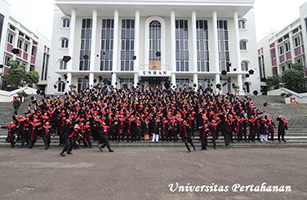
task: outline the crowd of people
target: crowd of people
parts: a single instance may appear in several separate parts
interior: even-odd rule
[[[8,129],[7,141],[11,144],[11,148],[15,147],[16,140],[20,140],[20,149],[26,144],[31,149],[35,144],[39,136],[43,139],[46,151],[49,147],[51,136],[59,135],[59,143],[64,146],[60,155],[64,157],[66,152],[71,155],[73,149],[77,149],[81,146],[92,148],[94,141],[98,141],[98,147],[101,151],[106,145],[110,152],[113,152],[108,141],[123,142],[121,141],[134,142],[142,140],[156,142],[160,140],[177,142],[181,138],[190,153],[190,147],[196,150],[191,138],[199,135],[202,150],[207,150],[208,139],[212,140],[214,149],[216,149],[216,141],[220,136],[224,136],[225,146],[229,149],[231,142],[255,142],[255,140],[263,141],[274,140],[275,124],[265,113],[254,106],[251,98],[247,96],[242,97],[231,94],[214,94],[212,90],[200,88],[196,92],[192,89],[146,89],[137,87],[132,89],[117,89],[107,86],[100,89],[87,89],[80,92],[74,91],[67,92],[64,96],[47,96],[43,95],[41,101],[31,97],[31,102],[25,115],[16,116],[16,110],[10,125],[1,127]],[[279,116],[278,121],[278,140],[286,142],[284,137],[287,126],[286,116]]]

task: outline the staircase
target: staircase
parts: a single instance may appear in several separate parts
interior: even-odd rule
[[[286,132],[285,138],[287,142],[286,143],[277,141],[277,129],[275,132],[275,141],[261,142],[256,141],[255,143],[249,142],[240,142],[234,141],[230,146],[237,148],[269,148],[292,147],[307,147],[307,104],[285,104],[283,98],[278,96],[260,96],[256,97],[253,97],[254,105],[261,110],[265,110],[269,117],[272,118],[276,125],[278,125],[276,118],[280,115],[286,115],[289,129]],[[149,141],[126,142],[126,140],[123,142],[110,142],[112,147],[184,147],[184,145],[181,141],[175,142],[160,141],[156,143]],[[0,103],[0,125],[7,125],[11,120],[13,109],[12,103]],[[4,129],[0,129],[0,146],[4,146],[9,147],[9,144],[5,140],[8,132]],[[19,113],[22,114],[27,111],[27,107],[30,103],[30,97],[27,97],[25,101],[19,109]],[[216,141],[218,148],[223,147],[225,148],[223,135]],[[59,146],[59,138],[57,136],[51,138],[51,146]],[[198,134],[193,138],[193,142],[199,149],[200,143]],[[43,142],[40,137],[34,146],[43,146]],[[212,148],[211,137],[209,137],[208,142],[209,148]],[[268,102],[267,107],[262,106],[267,100]],[[41,97],[35,97],[38,99]]]

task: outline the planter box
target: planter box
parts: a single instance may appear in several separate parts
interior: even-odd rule
[[[286,104],[297,103],[296,100],[296,98],[294,97],[287,97],[286,99],[285,97],[285,102]]]

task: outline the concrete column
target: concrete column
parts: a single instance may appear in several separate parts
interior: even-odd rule
[[[172,85],[176,85],[176,74],[175,76],[176,68],[176,29],[175,22],[176,24],[175,12],[173,9],[171,12],[171,18],[170,16],[171,24],[171,38],[170,36],[171,44],[171,72],[172,70],[171,81]]]
[[[138,73],[135,73],[134,76],[134,87],[137,87],[137,84],[139,81]]]
[[[220,84],[220,73],[219,56],[218,41],[218,37],[217,20],[217,12],[215,11],[213,11],[213,17],[212,15],[213,25],[213,33],[214,51],[214,57],[215,73],[215,84],[213,88],[216,88],[216,94],[220,92],[216,87],[216,84]]]
[[[197,32],[196,28],[197,30],[196,23],[197,18],[196,15],[196,11],[193,11],[192,14],[192,45],[193,61],[193,71],[196,72],[197,72],[198,68],[197,70]]]
[[[89,73],[89,88],[92,88],[94,85],[94,73],[90,72],[92,73]]]
[[[290,47],[291,55],[292,63],[295,63],[295,49],[293,39],[291,32],[289,34]]]
[[[119,33],[118,35],[119,29],[119,12],[120,11],[116,10],[114,12],[114,28],[113,45],[113,72],[117,72],[115,71],[119,70],[118,65],[117,67],[118,61],[118,47]],[[112,79],[113,81],[113,78]]]
[[[28,48],[28,52],[26,53],[28,53],[28,57],[27,62],[28,62],[27,67],[27,71],[30,71],[31,62],[32,52],[33,45],[33,41],[31,38],[30,43]],[[33,34],[30,35],[33,36]]]
[[[76,10],[74,9],[73,8],[71,12],[70,27],[70,34],[69,43],[68,56],[72,57],[71,58],[71,59],[67,64],[67,71],[70,71],[70,73],[68,73],[68,76],[67,81],[69,81],[69,85],[72,84],[72,74],[71,72],[73,68],[73,63],[74,45],[75,34],[76,22]],[[69,89],[69,87],[66,87],[67,92]]]
[[[71,89],[69,87],[72,83],[72,73],[68,72],[70,73],[67,73],[67,81],[70,81],[67,83],[66,81],[65,85],[66,84],[65,90],[68,91]]]
[[[275,43],[275,51],[276,59],[277,69],[277,73],[280,77],[282,74],[282,70],[280,68],[279,51],[279,47],[278,49],[277,43]]]
[[[239,32],[238,23],[238,13],[236,10],[234,13],[234,18],[233,16],[234,21],[234,25],[235,41],[235,46],[236,60],[236,64],[237,72],[241,73],[239,72],[243,71],[241,69],[241,59],[240,42]],[[237,84],[239,87],[239,94],[243,94],[243,87],[242,74],[238,74],[237,77]]]
[[[112,86],[115,88],[117,88],[116,81],[117,83],[117,74],[113,72],[112,77]]]
[[[139,69],[139,65],[140,53],[139,49],[140,45],[140,41],[139,43],[140,37],[140,12],[141,11],[137,10],[135,12],[135,34],[134,49],[134,53],[136,57],[136,59],[134,61],[134,71],[138,73]]]
[[[198,74],[194,74],[193,77],[193,89],[197,90],[198,88]],[[196,86],[194,89],[194,84],[196,84]]]
[[[97,11],[95,8],[92,13],[92,28],[91,43],[91,47],[90,64],[90,73],[91,71],[89,78],[89,85],[90,87],[94,85],[94,74],[96,62],[96,46],[97,40],[96,35],[97,37]]]

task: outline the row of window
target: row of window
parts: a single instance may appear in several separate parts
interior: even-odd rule
[[[24,52],[28,52],[28,51],[30,44],[31,43],[29,43],[23,39],[22,38],[18,38],[17,43],[17,48],[18,48],[24,51]],[[9,32],[8,34],[7,41],[9,44],[14,45],[13,43],[14,39],[14,35],[13,34]],[[64,40],[63,38],[61,42],[61,44],[62,42],[61,47],[64,48],[68,48],[68,39]],[[35,54],[35,47],[33,46],[31,51],[31,55],[34,56]],[[67,42],[67,46],[66,47],[63,43],[66,42]]]

